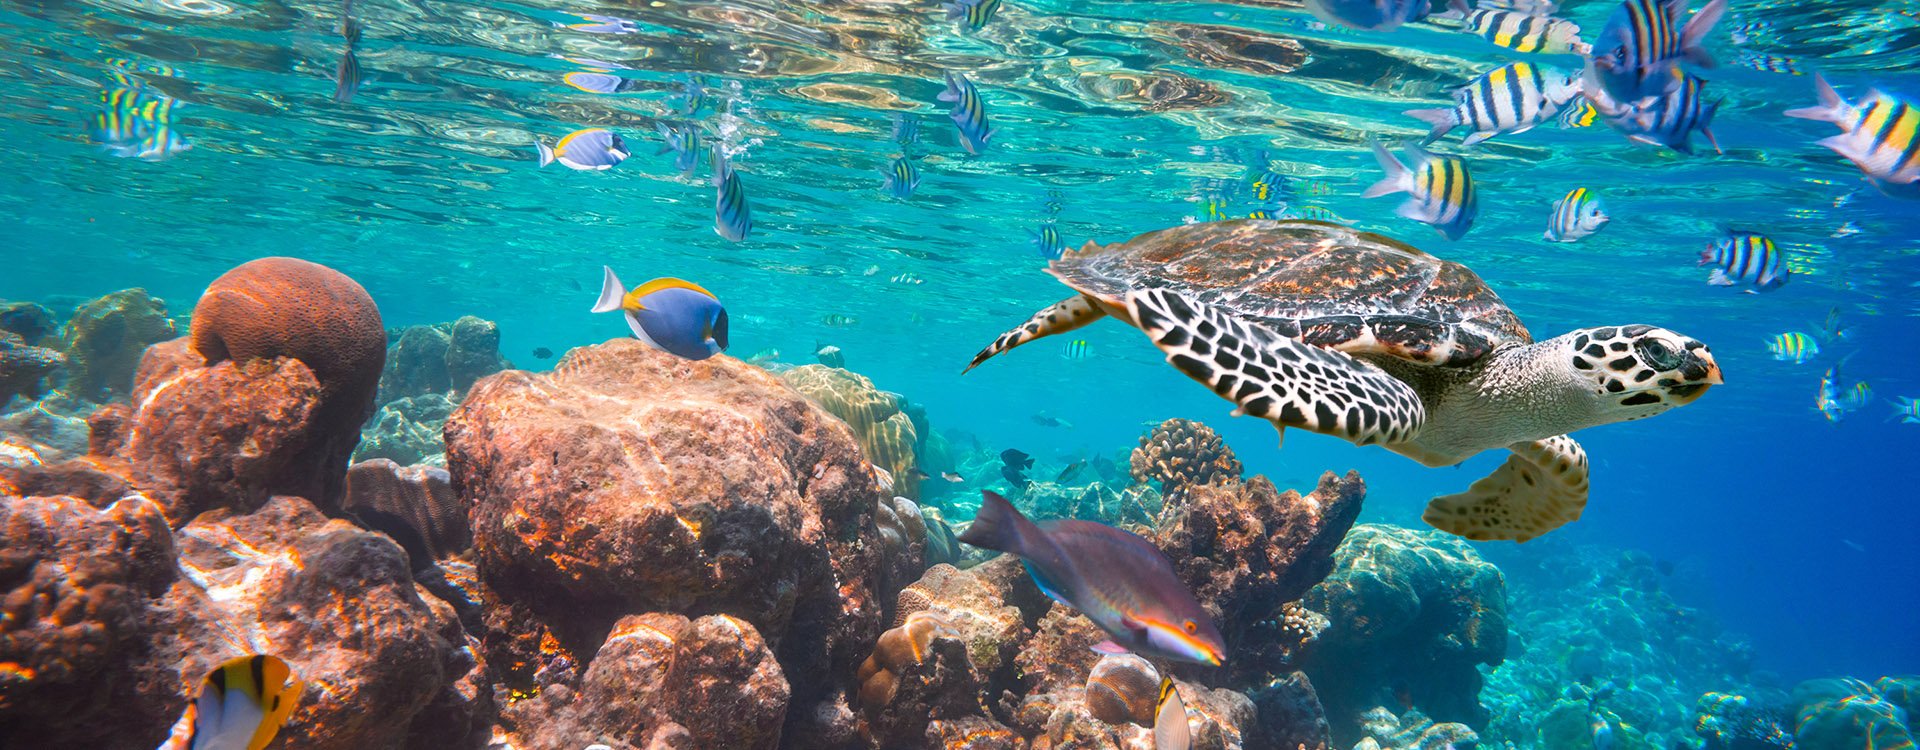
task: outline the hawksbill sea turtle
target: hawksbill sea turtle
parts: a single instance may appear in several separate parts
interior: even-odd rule
[[[1503,465],[1464,492],[1432,499],[1423,518],[1436,528],[1474,540],[1529,540],[1578,518],[1587,502],[1589,465],[1584,450],[1567,433],[1603,424],[1646,418],[1692,402],[1723,378],[1707,346],[1691,337],[1647,324],[1583,328],[1537,343],[1507,305],[1471,270],[1379,235],[1317,221],[1239,220],[1177,226],[1104,247],[1090,243],[1051,262],[1047,271],[1076,292],[1002,335],[975,356],[967,370],[1013,347],[1110,316],[1144,331],[1173,366],[1238,406],[1232,413],[1270,419],[1282,433],[1290,426],[1385,448],[1432,467],[1455,465],[1487,449],[1504,448],[1513,453]]]

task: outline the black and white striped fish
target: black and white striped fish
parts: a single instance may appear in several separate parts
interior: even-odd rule
[[[1406,114],[1430,123],[1433,127],[1427,139],[1429,143],[1444,136],[1456,127],[1466,126],[1476,131],[1464,139],[1463,145],[1470,146],[1500,134],[1524,132],[1552,117],[1564,105],[1578,96],[1581,87],[1574,76],[1554,69],[1518,61],[1480,75],[1454,93],[1455,104],[1450,108],[1408,110]]]
[[[1786,111],[1787,116],[1829,122],[1846,132],[1817,142],[1856,164],[1882,191],[1898,197],[1920,197],[1920,108],[1902,99],[1871,90],[1858,104],[1848,104],[1821,76],[1815,75],[1820,102],[1817,106]]]
[[[730,165],[723,144],[715,143],[712,147],[713,183],[716,189],[715,218],[715,232],[730,241],[739,242],[747,238],[752,229],[751,209],[740,176]]]
[[[911,159],[904,152],[881,171],[884,176],[883,190],[896,199],[905,200],[911,196],[920,182],[918,170]]]
[[[338,28],[345,43],[342,55],[335,72],[336,87],[333,97],[334,102],[349,103],[362,81],[362,73],[357,57],[357,49],[362,37],[362,32],[358,22],[351,17],[352,4],[350,0],[343,5],[343,16]]]
[[[1586,187],[1580,187],[1573,190],[1556,203],[1544,238],[1550,241],[1571,243],[1595,233],[1611,221],[1600,198]]]
[[[1784,255],[1769,237],[1757,233],[1742,231],[1730,231],[1728,235],[1700,254],[1699,266],[1713,265],[1714,269],[1707,283],[1716,286],[1752,285],[1745,292],[1754,293],[1776,289],[1788,282],[1791,272],[1785,267]]]
[[[1586,54],[1589,48],[1579,37],[1580,28],[1571,22],[1545,15],[1537,15],[1507,10],[1481,9],[1469,12],[1465,17],[1463,31],[1477,35],[1497,45],[1524,53],[1565,54]]]
[[[1617,101],[1628,104],[1640,103],[1644,99],[1663,95],[1680,86],[1678,62],[1685,60],[1697,66],[1711,68],[1715,63],[1702,45],[1707,34],[1727,9],[1727,0],[1713,0],[1681,25],[1686,12],[1686,0],[1625,0],[1614,12],[1593,42],[1588,72],[1593,83]]]
[[[961,74],[947,73],[947,88],[937,96],[937,100],[951,103],[950,118],[955,122],[962,145],[968,153],[977,155],[984,151],[994,133],[988,122],[985,104],[976,87]]]
[[[1643,106],[1626,108],[1624,112],[1610,118],[1610,124],[1634,141],[1671,148],[1682,153],[1692,154],[1691,135],[1696,130],[1706,137],[1717,153],[1723,153],[1709,126],[1720,101],[1706,102],[1704,94],[1706,80],[1683,72],[1681,86]]]
[[[1394,157],[1378,141],[1370,144],[1386,176],[1363,193],[1363,197],[1371,198],[1405,191],[1410,197],[1396,211],[1397,215],[1432,225],[1450,240],[1457,240],[1470,228],[1477,213],[1477,194],[1471,175],[1462,158],[1429,154],[1416,143],[1409,141],[1404,148],[1412,163],[1411,168]]]

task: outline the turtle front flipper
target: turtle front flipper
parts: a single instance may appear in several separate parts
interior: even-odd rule
[[[1002,334],[977,354],[962,372],[964,374],[996,355],[1039,338],[1073,330],[1099,319],[1105,314],[1092,298],[1082,295],[1075,295],[1037,312],[1025,323]]]
[[[1493,473],[1475,482],[1466,492],[1435,498],[1430,502],[1422,518],[1437,529],[1476,541],[1505,540],[1524,542],[1580,518],[1589,495],[1588,460],[1582,447],[1568,436],[1562,435],[1535,441],[1515,443],[1507,447],[1515,454]]]
[[[1255,323],[1164,288],[1129,292],[1126,299],[1128,313],[1165,354],[1168,362],[1238,406],[1234,415],[1251,415],[1271,420],[1278,428],[1295,427],[1342,438],[1361,445],[1405,442],[1417,434],[1425,420],[1424,405],[1413,388],[1374,365],[1341,352],[1300,342]]]

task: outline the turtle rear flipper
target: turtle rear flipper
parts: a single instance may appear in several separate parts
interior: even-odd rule
[[[1039,311],[1023,324],[1002,334],[977,354],[962,372],[964,374],[993,356],[1042,337],[1067,332],[1084,326],[1104,316],[1103,310],[1087,295],[1075,295]]]
[[[1505,540],[1525,542],[1579,518],[1587,501],[1589,489],[1587,456],[1581,446],[1568,436],[1564,435],[1509,445],[1513,455],[1493,473],[1475,482],[1466,492],[1432,499],[1422,518],[1437,529],[1476,541]]]
[[[1345,439],[1360,445],[1403,442],[1412,438],[1425,422],[1424,406],[1414,389],[1374,365],[1338,351],[1307,344],[1164,288],[1130,292],[1125,299],[1129,313],[1175,367],[1240,407],[1233,414],[1267,418],[1279,428],[1296,427]]]

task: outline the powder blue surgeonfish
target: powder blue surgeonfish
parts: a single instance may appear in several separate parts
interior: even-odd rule
[[[1306,9],[1317,18],[1325,22],[1362,30],[1379,31],[1391,31],[1403,24],[1426,18],[1432,11],[1430,0],[1305,0]]]
[[[630,154],[623,140],[617,135],[606,129],[593,128],[576,131],[562,138],[552,146],[536,142],[540,166],[544,167],[556,161],[572,169],[595,171],[609,169],[625,160]]]
[[[603,267],[603,288],[592,312],[624,311],[628,323],[636,337],[655,348],[689,360],[703,360],[725,351],[728,345],[728,320],[726,310],[711,292],[689,281],[668,277],[654,279],[630,291],[624,287],[610,267]]]
[[[1155,546],[1135,534],[1092,521],[1057,520],[1034,524],[998,494],[985,490],[981,507],[972,524],[957,538],[966,544],[1017,555],[1040,589],[1052,599],[1080,611],[1112,637],[1094,648],[1104,653],[1133,653],[1219,666],[1224,658],[1224,641],[1210,618],[1175,572],[1170,561]]]

